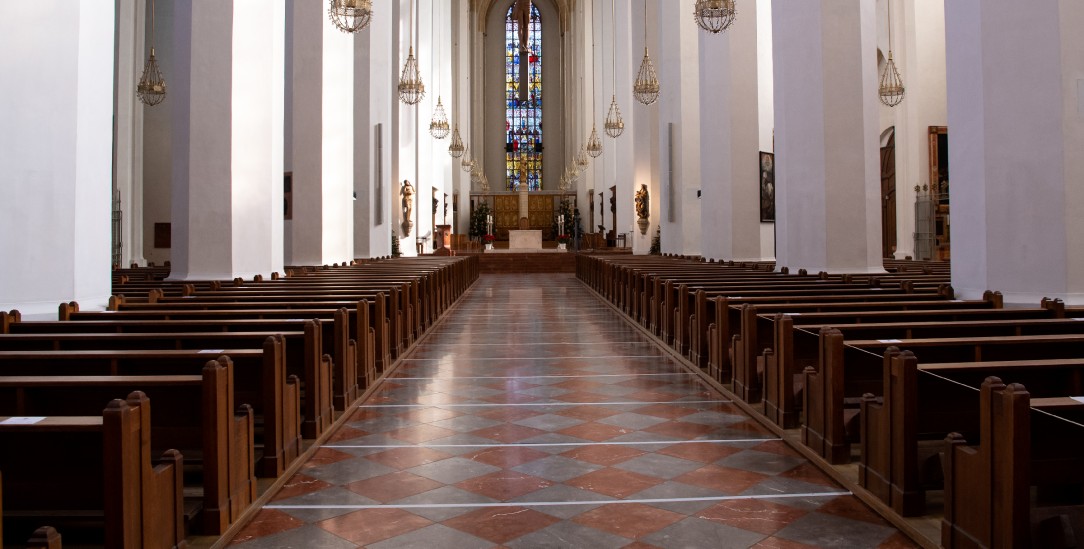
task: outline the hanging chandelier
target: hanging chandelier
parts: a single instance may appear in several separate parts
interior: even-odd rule
[[[608,136],[615,139],[623,133],[624,129],[624,124],[619,107],[616,101],[616,94],[613,94],[612,101],[607,116],[604,123],[604,130]],[[616,91],[616,33],[617,29],[614,4],[615,0],[611,0],[611,19],[614,24],[614,30],[611,36],[612,40],[612,50],[611,55],[613,84]]]
[[[433,118],[430,124],[430,132],[433,137],[437,139],[442,139],[448,136],[450,129],[450,125],[439,95],[438,100],[434,112]]]
[[[889,107],[894,107],[900,104],[904,100],[905,89],[904,85],[893,58],[892,45],[891,4],[890,1],[887,6],[888,16],[888,41],[889,49],[887,61],[880,77],[879,88],[879,98],[882,103]]]
[[[602,143],[597,133],[596,127],[594,125],[586,146],[586,153],[593,158],[599,157],[603,151]]]
[[[438,140],[447,137],[450,131],[449,122],[441,100],[440,91],[440,58],[439,56],[440,48],[436,47],[438,54],[436,67],[438,99],[430,125],[430,134]],[[432,19],[435,27],[435,15]],[[438,34],[438,44],[440,43]]]
[[[697,0],[694,10],[694,18],[698,25],[704,30],[714,34],[724,31],[731,26],[735,19],[736,14],[735,7],[735,0]]]
[[[575,158],[575,164],[578,165],[581,170],[585,169],[589,164],[589,158],[584,147],[582,147],[578,153]]]
[[[449,154],[454,158],[460,158],[465,154],[466,148],[460,136],[457,124],[454,130],[452,136],[448,149]]]
[[[471,158],[469,153],[464,147],[464,152],[462,156],[461,164],[461,168],[464,173],[471,173],[475,166],[475,162]]]
[[[329,0],[329,16],[334,25],[340,30],[347,33],[354,33],[367,27],[372,19],[372,0]]]
[[[413,44],[413,2],[410,3],[410,46],[407,59],[403,67],[400,79],[398,83],[398,92],[400,100],[404,103],[410,105],[415,105],[423,99],[425,94],[425,88],[418,67],[417,61],[414,55]]]
[[[660,84],[657,78],[649,53],[647,45],[647,2],[645,1],[645,12],[644,33],[645,53],[634,83],[633,90],[634,96],[637,101],[645,105],[653,104],[658,98],[660,90]]]
[[[624,125],[618,105],[616,101],[616,96],[614,96],[606,119],[604,125],[605,132],[612,138],[617,138],[623,133]]]
[[[151,28],[151,43],[150,54],[141,77],[137,85],[137,96],[142,103],[148,106],[154,106],[160,104],[166,97],[166,85],[156,60],[154,44],[155,1],[152,0],[151,5],[152,9]]]

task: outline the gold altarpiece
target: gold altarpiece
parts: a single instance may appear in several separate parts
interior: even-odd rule
[[[531,191],[528,195],[528,229],[542,230],[543,240],[556,240],[553,228],[562,200],[567,200],[576,208],[576,192],[543,191]],[[497,239],[503,241],[508,240],[508,231],[519,229],[519,192],[509,191],[499,191],[495,192],[471,192],[472,211],[475,205],[485,202],[490,206],[494,222],[494,233]]]

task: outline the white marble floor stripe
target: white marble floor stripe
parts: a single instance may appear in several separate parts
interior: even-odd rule
[[[538,402],[524,403],[462,403],[410,404],[386,404],[360,405],[357,407],[363,409],[382,408],[442,408],[455,407],[459,408],[480,407],[536,407],[559,406],[615,406],[638,405],[646,406],[653,405],[708,404],[732,403],[732,400],[698,400],[696,401],[666,401],[662,402],[646,401],[594,402],[554,402],[542,403]]]

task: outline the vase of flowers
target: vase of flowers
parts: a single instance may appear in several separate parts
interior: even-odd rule
[[[566,250],[568,244],[570,240],[570,236],[566,234],[560,234],[557,236],[558,250]]]
[[[486,250],[493,250],[493,244],[495,240],[495,235],[491,234],[485,234],[482,239]]]

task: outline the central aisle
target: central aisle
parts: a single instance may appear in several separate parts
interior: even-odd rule
[[[911,547],[907,539],[675,361],[595,297],[571,275],[484,275],[463,299],[352,417],[233,542],[248,547],[394,548],[685,547]]]

